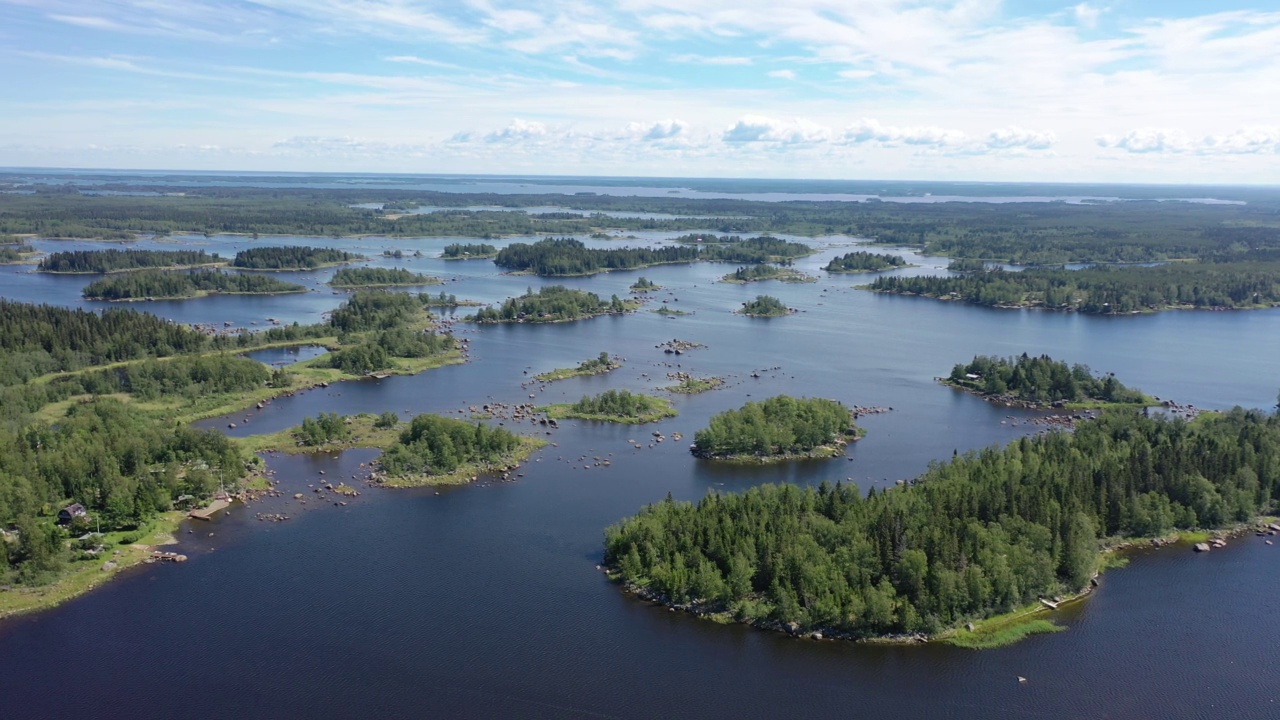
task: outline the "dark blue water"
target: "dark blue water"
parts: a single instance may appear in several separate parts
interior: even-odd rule
[[[1275,398],[1280,312],[1176,313],[1118,318],[986,309],[854,290],[870,276],[828,275],[818,268],[855,241],[835,236],[796,267],[821,278],[815,284],[717,284],[733,265],[669,266],[562,281],[603,295],[620,294],[641,274],[665,286],[640,313],[551,326],[453,326],[472,345],[472,362],[413,376],[337,384],[236,416],[237,433],[275,431],[321,411],[451,412],[494,400],[552,402],[615,387],[654,391],[674,370],[727,377],[727,388],[674,400],[681,417],[633,428],[567,421],[513,481],[438,490],[368,490],[346,507],[286,500],[235,511],[180,537],[191,561],[180,566],[147,566],[56,610],[0,623],[0,717],[539,717],[1267,718],[1279,716],[1280,672],[1274,662],[1280,550],[1251,537],[1201,557],[1181,548],[1139,554],[1128,568],[1106,574],[1100,593],[1060,617],[1070,630],[992,651],[808,642],[670,613],[623,595],[597,571],[603,527],[668,493],[685,500],[768,481],[854,480],[866,488],[917,475],[933,460],[1034,432],[1025,412],[997,408],[932,381],[975,354],[1045,353],[1116,375],[1150,393],[1203,407],[1270,406]],[[682,442],[647,443],[653,428],[690,435],[717,411],[782,392],[895,408],[861,420],[869,434],[839,459],[764,468],[727,468],[696,461]],[[292,273],[318,292],[260,299],[233,297],[138,305],[184,322],[314,321],[346,297],[321,285],[328,271]],[[426,257],[371,262],[449,277],[444,289],[461,297],[494,301],[550,281],[501,275],[488,261],[446,262],[432,257],[448,240],[299,240],[379,255],[384,248],[421,249]],[[356,450],[335,456],[269,458],[289,497],[320,482],[356,474],[375,454]],[[73,305],[86,278],[35,276],[12,267],[0,269],[0,295]],[[522,386],[534,373],[575,364],[604,350],[627,358],[624,368],[604,376]],[[802,312],[773,320],[747,319],[731,311],[758,293],[774,294]],[[708,345],[676,358],[654,347],[677,336]],[[178,239],[229,255],[248,238]],[[947,261],[901,253],[922,266],[897,273],[937,272]],[[669,320],[649,311],[664,301],[693,315]],[[286,524],[257,522],[255,511],[290,513]],[[594,456],[613,460],[610,468],[582,469]]]

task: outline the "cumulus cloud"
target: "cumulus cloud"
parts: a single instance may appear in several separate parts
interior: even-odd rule
[[[841,137],[844,142],[853,144],[874,143],[884,145],[908,145],[942,147],[963,145],[967,140],[965,133],[959,130],[928,126],[897,126],[885,125],[874,119],[864,118],[845,129]]]
[[[1192,153],[1200,155],[1235,155],[1280,153],[1280,126],[1250,126],[1224,134],[1212,134],[1194,139],[1176,129],[1142,128],[1132,130],[1121,136],[1105,135],[1096,139],[1097,144],[1103,147],[1123,150],[1132,153]]]
[[[491,143],[521,141],[546,138],[549,133],[547,126],[542,123],[534,121],[527,121],[517,118],[512,123],[505,127],[489,133],[484,136],[485,141]]]
[[[1095,139],[1098,145],[1105,148],[1114,148],[1137,154],[1156,153],[1180,153],[1194,149],[1191,140],[1181,131],[1162,128],[1137,128],[1121,136],[1105,135]]]
[[[993,149],[1011,149],[1020,148],[1036,150],[1047,149],[1056,143],[1057,139],[1055,133],[1051,131],[1038,131],[1014,126],[1010,126],[1005,128],[994,130],[988,136],[986,143],[987,147]]]
[[[689,125],[682,120],[663,120],[651,123],[633,122],[628,124],[625,129],[625,136],[645,141],[651,141],[670,140],[687,133]]]
[[[827,128],[802,118],[782,119],[756,115],[746,115],[722,132],[721,139],[727,143],[771,143],[792,145],[821,143],[831,139],[831,131]]]

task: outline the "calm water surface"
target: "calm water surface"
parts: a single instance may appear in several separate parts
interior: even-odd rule
[[[1280,312],[1176,313],[1120,318],[985,309],[852,290],[870,276],[828,275],[818,269],[857,239],[822,238],[823,253],[796,263],[818,283],[731,285],[714,282],[734,265],[669,266],[562,281],[608,297],[644,275],[665,287],[637,314],[543,327],[455,325],[472,346],[472,362],[414,376],[337,384],[206,425],[239,424],[234,433],[277,431],[318,412],[451,412],[487,402],[555,402],[610,388],[654,391],[676,370],[727,377],[727,388],[674,400],[682,416],[652,426],[620,427],[567,421],[515,481],[437,490],[367,491],[347,507],[288,501],[239,509],[181,535],[184,566],[148,566],[56,610],[0,623],[0,718],[277,717],[648,717],[1280,718],[1280,671],[1272,660],[1280,618],[1280,550],[1251,537],[1204,556],[1180,549],[1139,553],[1128,568],[1104,575],[1101,592],[1059,617],[1070,630],[994,651],[817,643],[704,622],[633,600],[598,573],[603,527],[666,495],[695,500],[711,490],[741,490],[761,482],[843,480],[882,487],[920,473],[930,462],[1034,432],[1025,412],[997,408],[932,381],[975,354],[1046,353],[1117,375],[1152,394],[1210,408],[1271,406],[1275,398]],[[684,441],[647,445],[652,429],[691,435],[715,412],[783,392],[894,408],[860,420],[869,433],[840,459],[766,468],[723,468],[693,460]],[[377,265],[441,275],[450,294],[490,302],[551,282],[503,275],[488,261],[445,262],[434,257],[448,240],[294,238],[285,241],[362,250]],[[322,284],[333,271],[279,274],[316,289],[304,295],[263,298],[229,297],[139,305],[180,322],[316,322],[345,297]],[[359,471],[375,452],[352,451],[333,456],[268,458],[288,495]],[[0,268],[0,295],[95,309],[77,296],[87,277],[43,277],[12,266]],[[525,387],[527,376],[594,356],[603,350],[626,357],[625,367],[608,375]],[[776,295],[802,312],[770,321],[736,316],[731,311],[760,292]],[[167,239],[231,255],[250,238]],[[676,358],[654,347],[676,336],[708,345]],[[939,273],[947,261],[899,251],[918,265],[899,273]],[[664,302],[695,314],[671,320],[649,312]],[[287,511],[294,519],[277,525],[253,519],[258,512]],[[387,248],[423,251],[424,258],[383,259]],[[612,467],[583,470],[583,459],[611,457]],[[37,243],[42,249],[94,246],[90,243]]]

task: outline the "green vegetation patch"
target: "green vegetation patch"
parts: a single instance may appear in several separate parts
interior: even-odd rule
[[[664,264],[706,261],[750,263],[778,262],[810,254],[814,251],[810,246],[765,236],[745,239],[739,238],[701,246],[683,244],[653,248],[619,248],[605,249],[587,248],[581,241],[571,238],[550,238],[534,243],[513,243],[499,252],[494,263],[512,272],[521,272],[545,276],[578,276],[623,269],[635,269]]]
[[[657,284],[643,276],[639,278],[629,287],[630,291],[634,293],[642,293],[655,291],[663,288]]]
[[[678,378],[678,383],[664,388],[667,391],[679,394],[697,394],[715,389],[725,384],[725,379],[721,377],[710,377],[700,378],[688,376]]]
[[[816,278],[793,269],[766,264],[758,264],[753,266],[741,267],[734,272],[723,276],[722,282],[737,284],[768,280],[776,280],[786,282],[799,283],[816,282]]]
[[[977,356],[969,363],[958,363],[942,382],[983,396],[994,401],[1035,407],[1068,406],[1075,408],[1133,405],[1146,406],[1154,405],[1156,401],[1138,390],[1127,388],[1111,374],[1096,377],[1086,365],[1069,366],[1046,355],[1031,357],[1025,353],[1018,357],[1008,358]]]
[[[352,288],[363,287],[367,288],[434,285],[443,284],[444,281],[436,277],[415,273],[403,269],[371,268],[340,268],[328,282],[331,286],[341,288]]]
[[[881,277],[866,287],[873,291],[895,294],[914,295],[1002,308],[1040,308],[1096,314],[1129,314],[1172,309],[1247,309],[1280,306],[1280,261],[1272,259],[1247,262],[1214,263],[1196,262],[1173,263],[1160,266],[1089,267],[1077,270],[1034,268],[1017,272],[994,269],[948,277]]]
[[[827,272],[836,273],[853,273],[874,272],[911,267],[904,258],[896,255],[888,254],[872,253],[864,251],[855,251],[832,259],[824,268]]]
[[[548,444],[545,440],[515,434],[502,428],[429,414],[415,417],[378,459],[379,472],[378,481],[390,486],[405,486],[467,483],[483,473],[504,472],[513,468],[542,446]]]
[[[622,362],[615,357],[611,357],[607,352],[601,352],[599,356],[582,362],[575,368],[561,368],[535,375],[533,379],[544,382],[549,382],[573,377],[597,375],[607,373],[622,367]]]
[[[550,418],[561,419],[567,418],[631,424],[640,424],[654,422],[665,418],[676,417],[678,413],[668,400],[640,394],[634,394],[626,390],[610,390],[593,397],[585,396],[574,404],[555,404],[540,409]]]
[[[454,243],[446,246],[443,250],[441,258],[452,260],[494,258],[498,254],[498,250],[495,246],[488,244],[464,244]]]
[[[308,270],[322,268],[365,259],[360,255],[335,249],[300,246],[281,246],[252,248],[238,252],[232,261],[232,265],[237,268],[251,270]]]
[[[614,294],[607,303],[594,293],[557,286],[546,286],[533,293],[532,288],[524,295],[506,300],[499,308],[486,307],[465,320],[482,324],[503,323],[542,323],[571,321],[609,314],[621,314],[636,309],[640,304],[633,301],[624,301]]]
[[[783,304],[776,296],[759,295],[753,300],[743,303],[743,307],[736,312],[747,316],[768,318],[785,316],[796,311]]]
[[[1050,627],[1023,617],[982,622],[1033,605],[1043,598],[1073,597],[1088,586],[1099,568],[1105,539],[1163,537],[1172,531],[1230,527],[1265,513],[1280,494],[1280,477],[1270,471],[1280,460],[1280,416],[1238,409],[1193,421],[1114,410],[1073,430],[1022,438],[1004,447],[976,451],[936,465],[905,486],[862,493],[855,485],[761,486],[736,495],[710,494],[696,504],[665,499],[606,531],[605,562],[629,588],[671,606],[732,614],[736,619],[763,627],[853,637],[873,637],[917,633],[946,638],[945,632],[974,621],[977,636],[954,633],[960,644],[995,645]],[[746,437],[747,431],[725,429],[727,437]]]
[[[187,269],[223,265],[227,262],[217,254],[210,254],[204,251],[177,250],[169,251],[126,249],[108,249],[92,251],[68,251],[51,253],[41,260],[37,268],[38,272],[64,274],[104,274],[145,269]]]
[[[306,292],[306,287],[293,283],[287,283],[270,276],[221,272],[216,270],[166,271],[147,269],[113,276],[94,281],[85,286],[81,294],[87,299],[122,301],[173,299],[188,299],[217,294],[260,294],[264,295]]]
[[[829,457],[840,454],[845,444],[858,436],[850,408],[836,401],[819,398],[797,398],[781,395],[758,402],[749,402],[740,409],[722,412],[712,417],[708,427],[697,432],[691,450],[695,456],[713,459],[756,462],[769,462],[805,457]]]

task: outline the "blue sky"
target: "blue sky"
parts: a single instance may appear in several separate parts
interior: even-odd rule
[[[1087,181],[1280,183],[1280,2],[1153,0],[1065,3],[1036,0],[543,0],[536,2],[485,0],[0,0],[0,165],[180,169]]]

